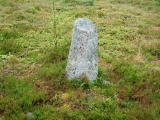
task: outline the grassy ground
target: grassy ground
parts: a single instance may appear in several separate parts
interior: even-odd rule
[[[160,120],[160,0],[95,0],[93,5],[93,1],[83,2],[74,2],[67,0],[55,2],[56,10],[56,18],[54,18],[52,7],[52,1],[46,0],[0,0],[0,67],[0,119],[5,120],[20,120],[24,119],[35,120],[59,120],[64,119],[69,120],[74,119],[79,120],[81,119],[94,120]],[[72,33],[72,27],[75,20],[80,17],[85,17],[90,19],[94,22],[98,29],[99,41],[99,72],[98,77],[93,84],[89,83],[85,80],[79,81],[74,80],[70,81],[66,80],[65,71]],[[56,20],[56,34],[57,38],[55,38],[53,25]],[[55,48],[56,41],[58,41],[58,47]]]

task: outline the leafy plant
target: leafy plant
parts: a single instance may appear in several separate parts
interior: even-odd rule
[[[3,37],[1,33],[0,35],[0,41],[4,40],[3,39]]]

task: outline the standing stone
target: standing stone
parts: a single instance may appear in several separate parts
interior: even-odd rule
[[[80,18],[74,22],[73,32],[71,45],[69,53],[67,66],[66,69],[68,79],[72,79],[75,78],[79,79],[84,77],[87,78],[92,81],[92,80],[96,79],[98,72],[98,57],[97,53],[98,43],[98,39],[97,30],[95,26],[90,20],[82,18]]]

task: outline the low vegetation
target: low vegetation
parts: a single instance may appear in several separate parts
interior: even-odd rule
[[[160,120],[160,0],[70,0],[54,1],[54,12],[53,9],[53,1],[49,0],[1,0],[0,5],[0,67],[0,120],[20,120],[24,119],[31,120],[64,120],[84,120],[82,119],[91,120]],[[98,51],[99,57],[99,67],[97,79],[91,84],[86,78],[81,81],[74,80],[68,81],[65,75],[65,71],[72,33],[72,27],[75,20],[80,17],[90,18],[98,28],[99,42],[99,47]],[[56,29],[54,26],[56,23]]]

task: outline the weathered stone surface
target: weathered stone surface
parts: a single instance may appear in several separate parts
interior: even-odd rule
[[[97,53],[98,43],[98,39],[97,30],[95,26],[90,20],[82,18],[80,18],[74,22],[73,32],[71,45],[69,53],[67,66],[66,68],[68,80],[69,79],[87,77],[88,79],[92,81],[92,80],[96,79],[98,72],[98,57]]]

